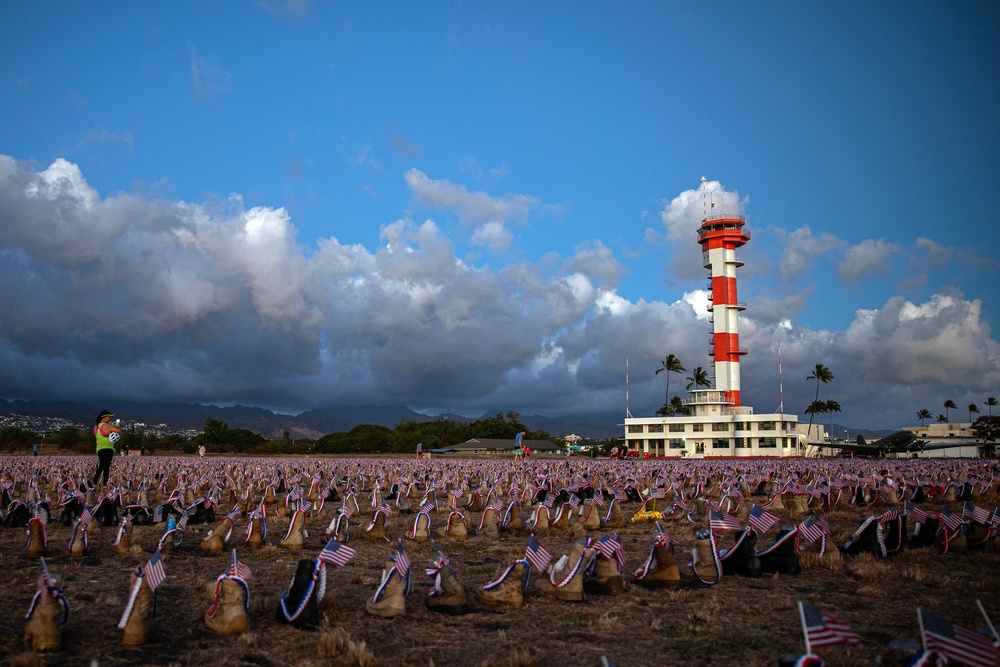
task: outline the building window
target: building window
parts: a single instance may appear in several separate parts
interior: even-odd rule
[[[759,439],[759,448],[777,448],[777,439],[774,437],[763,437]]]
[[[747,447],[746,442],[746,438],[739,437],[735,439],[735,446],[738,448],[742,448]]]
[[[648,431],[651,433],[663,433],[663,424],[650,424]]]
[[[643,424],[632,424],[628,426],[628,433],[643,433]]]
[[[704,448],[705,450],[704,443],[702,442],[697,442],[695,445],[695,453],[698,454],[704,454]]]
[[[730,449],[729,440],[724,438],[714,438],[712,446],[715,449]]]
[[[670,423],[669,426],[669,432],[685,432],[685,424],[681,423]]]
[[[704,430],[704,424],[697,423],[692,425],[693,427],[693,431],[696,432],[703,432]]]
[[[725,422],[717,422],[713,424],[713,431],[718,432],[729,432],[729,423]]]
[[[760,430],[771,431],[775,430],[776,423],[773,421],[765,421],[760,423]]]
[[[669,441],[669,449],[685,449],[685,443],[684,439],[676,438],[671,438]]]

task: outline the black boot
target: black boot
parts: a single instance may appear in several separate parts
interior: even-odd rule
[[[317,599],[319,582],[314,580],[315,565],[313,560],[299,560],[293,583],[290,588],[282,594],[276,613],[277,621],[287,623],[298,629],[316,629],[319,625],[319,618],[317,606]]]

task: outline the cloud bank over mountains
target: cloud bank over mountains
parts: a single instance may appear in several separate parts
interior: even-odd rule
[[[143,193],[98,193],[76,165],[62,158],[43,168],[0,154],[0,391],[4,398],[79,400],[139,400],[241,403],[291,412],[332,405],[403,404],[415,409],[476,415],[491,409],[557,414],[625,411],[626,354],[629,361],[629,408],[634,415],[651,414],[663,403],[663,376],[653,376],[660,360],[673,352],[687,368],[709,367],[706,276],[693,236],[709,203],[713,212],[743,213],[749,200],[715,182],[665,198],[660,227],[646,230],[651,252],[663,252],[668,275],[683,287],[673,302],[623,298],[616,289],[629,264],[599,238],[572,248],[553,248],[535,261],[505,259],[504,252],[539,211],[555,208],[532,194],[493,195],[411,169],[401,176],[420,205],[457,217],[467,238],[449,239],[434,219],[384,221],[376,248],[342,244],[335,236],[305,245],[284,208],[245,207],[239,194],[213,204],[165,200]],[[923,280],[920,264],[971,261],[929,239],[841,239],[828,232],[752,225],[740,278],[741,296],[749,304],[741,319],[741,343],[750,348],[742,373],[744,399],[762,413],[778,408],[777,343],[781,344],[785,411],[801,415],[815,388],[804,379],[816,362],[829,366],[838,378],[822,392],[842,405],[842,421],[859,427],[892,428],[914,423],[917,408],[939,413],[946,398],[963,406],[1000,393],[1000,351],[980,302],[945,284],[920,304],[896,295],[874,309],[858,309],[848,327],[838,331],[811,330],[795,323],[822,281],[841,281],[845,290],[893,270],[915,284]],[[457,244],[480,246],[485,257],[473,259],[456,250]],[[687,381],[674,376],[670,393],[679,393]],[[993,260],[974,258],[993,272]]]

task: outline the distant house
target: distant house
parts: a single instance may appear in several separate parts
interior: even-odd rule
[[[514,439],[485,439],[471,439],[465,442],[450,446],[431,450],[434,453],[467,453],[471,454],[500,453],[507,453],[513,455]],[[547,440],[526,440],[522,441],[532,452],[549,453],[562,451],[558,446]]]

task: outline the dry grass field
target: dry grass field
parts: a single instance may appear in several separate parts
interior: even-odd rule
[[[212,525],[189,525],[184,542],[165,560],[167,578],[158,590],[155,634],[145,646],[123,646],[117,624],[127,602],[130,571],[147,561],[164,525],[136,526],[130,554],[118,556],[110,548],[117,529],[109,527],[91,530],[89,554],[75,559],[66,552],[71,530],[55,523],[48,528],[47,568],[61,577],[72,615],[64,626],[61,652],[37,655],[23,639],[25,616],[34,593],[40,562],[25,555],[25,529],[0,529],[0,580],[4,593],[0,616],[0,653],[4,665],[192,665],[237,666],[382,665],[387,667],[568,665],[598,667],[603,656],[620,667],[647,665],[719,665],[776,666],[784,655],[804,652],[797,602],[806,601],[848,623],[865,644],[860,648],[837,646],[816,651],[833,666],[873,665],[887,657],[890,641],[919,637],[916,609],[922,606],[974,630],[985,625],[974,603],[979,598],[993,618],[1000,619],[1000,552],[995,539],[984,551],[942,554],[934,548],[912,549],[884,561],[865,555],[830,563],[803,549],[801,575],[765,575],[755,579],[726,576],[717,585],[673,591],[648,590],[632,585],[620,596],[591,596],[580,604],[531,595],[521,610],[486,608],[471,593],[524,552],[529,532],[501,533],[500,537],[470,536],[465,542],[437,541],[451,559],[469,595],[470,613],[453,617],[429,611],[422,602],[430,582],[422,571],[435,552],[432,544],[403,541],[413,563],[413,584],[404,618],[382,619],[366,614],[365,603],[375,592],[385,560],[412,522],[412,515],[394,514],[388,527],[392,541],[368,542],[354,536],[372,514],[360,497],[363,513],[354,519],[351,543],[358,553],[344,568],[329,568],[326,596],[320,605],[321,628],[296,631],[275,618],[281,592],[289,587],[299,558],[314,558],[325,543],[324,532],[334,513],[331,507],[307,520],[308,537],[301,553],[278,546],[289,519],[271,516],[266,546],[253,551],[241,543],[246,521],[240,518],[231,543],[252,571],[250,612],[252,631],[244,635],[220,636],[208,630],[203,620],[217,576],[228,570],[228,547],[221,555],[202,552],[198,545]],[[645,560],[656,534],[653,523],[631,523],[620,531],[629,575]],[[883,509],[851,509],[826,512],[836,544],[841,544],[866,517]],[[698,525],[683,520],[665,524],[680,562],[690,551]],[[580,527],[565,531],[549,530],[539,541],[558,557],[585,535]],[[759,549],[774,542],[774,528],[757,544]],[[434,514],[431,529],[442,526],[446,515]],[[480,513],[469,513],[469,524],[477,526]],[[774,512],[788,524],[795,522],[781,510]],[[639,506],[624,504],[626,518]],[[719,546],[729,546],[733,538],[723,535]]]

